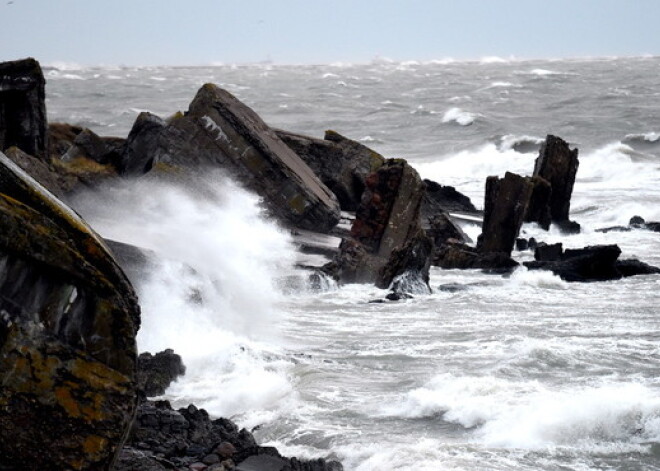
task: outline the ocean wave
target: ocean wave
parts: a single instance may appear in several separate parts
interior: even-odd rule
[[[514,135],[504,135],[499,138],[499,143],[498,148],[503,151],[513,150],[517,152],[525,153],[534,152],[538,152],[540,145],[545,141],[542,138],[534,136],[524,135],[520,136]]]
[[[497,56],[487,56],[482,58],[478,61],[482,64],[491,64],[508,63],[512,61],[514,59],[510,58],[508,59]]]
[[[410,391],[400,403],[383,408],[383,415],[405,418],[437,418],[473,430],[473,440],[491,447],[537,449],[558,446],[570,448],[591,449],[614,444],[633,447],[660,439],[660,397],[651,388],[635,383],[605,384],[594,386],[578,386],[556,391],[535,381],[513,381],[489,376],[479,377],[459,377],[449,374],[442,374],[435,377],[424,386]]]
[[[258,198],[216,173],[210,173],[187,187],[147,179],[115,184],[78,197],[72,204],[105,237],[153,250],[159,257],[151,269],[135,283],[142,309],[142,325],[137,339],[140,350],[157,351],[170,347],[182,356],[188,372],[167,391],[167,397],[181,407],[193,402],[216,416],[232,416],[249,413],[246,419],[284,409],[293,396],[293,387],[288,378],[289,363],[278,356],[276,325],[281,314],[275,306],[280,297],[275,281],[285,268],[293,264],[294,252],[288,235],[262,216]]]
[[[478,115],[477,114],[465,111],[457,107],[453,107],[455,108],[451,108],[444,113],[442,120],[443,123],[447,123],[454,122],[462,126],[468,126],[474,123]]]

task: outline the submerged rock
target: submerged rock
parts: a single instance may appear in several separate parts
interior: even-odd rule
[[[304,160],[321,180],[336,196],[343,211],[356,211],[360,203],[361,196],[365,188],[365,181],[367,176],[378,169],[386,160],[378,153],[360,143],[347,138],[333,131],[327,131],[323,140],[279,130],[276,130],[277,135]]]
[[[71,210],[50,194],[2,154],[0,154],[0,355],[0,453],[3,469],[108,469],[112,464],[134,415],[137,399],[135,384],[136,360],[135,335],[140,323],[137,299],[134,290],[100,238]]]
[[[278,137],[274,130],[268,127],[255,112],[228,92],[212,84],[206,84],[198,91],[186,114],[175,118],[159,133],[157,125],[140,127],[149,136],[145,137],[136,131],[128,140],[127,147],[129,154],[125,162],[125,169],[157,167],[181,169],[188,168],[221,167],[242,184],[264,198],[264,202],[275,216],[289,225],[326,233],[338,223],[340,215],[339,205],[335,196],[318,178],[305,162]]]
[[[616,245],[600,245],[596,246],[590,246],[580,249],[567,249],[557,257],[555,252],[552,256],[542,257],[550,260],[538,259],[532,262],[525,262],[524,265],[530,269],[542,269],[549,270],[566,281],[573,282],[596,281],[614,280],[630,276],[660,273],[660,269],[637,260],[618,260],[622,250]],[[556,251],[556,247],[548,246],[552,251]]]
[[[493,271],[508,271],[518,266],[518,263],[505,253],[499,252],[489,252],[483,253],[474,248],[462,243],[454,242],[447,242],[434,250],[432,264],[444,269],[479,269]]]
[[[39,63],[33,58],[0,63],[0,151],[4,151],[14,145],[27,153],[43,160],[47,160],[47,119],[45,103],[45,80]]]

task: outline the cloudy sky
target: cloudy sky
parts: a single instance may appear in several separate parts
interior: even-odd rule
[[[47,64],[58,62],[88,65],[199,65],[215,63],[245,63],[269,60],[279,63],[365,62],[381,56],[397,60],[476,59],[486,57],[545,58],[636,55],[660,55],[660,0],[280,0],[111,0],[0,0],[0,61],[32,56]]]

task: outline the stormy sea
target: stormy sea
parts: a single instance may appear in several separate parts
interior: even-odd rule
[[[478,270],[430,270],[433,293],[400,302],[368,303],[387,293],[367,284],[338,286],[329,281],[319,291],[307,285],[308,272],[296,266],[325,263],[324,257],[299,253],[291,234],[265,215],[259,199],[219,172],[205,175],[203,185],[187,188],[149,179],[113,184],[77,196],[71,203],[102,236],[151,250],[159,258],[136,284],[144,316],[138,338],[140,352],[172,348],[182,356],[188,372],[168,389],[165,396],[178,408],[193,403],[252,430],[260,443],[276,446],[284,455],[338,458],[349,471],[394,470],[660,470],[660,275],[650,275],[597,283],[568,283],[549,272],[518,268],[510,275],[485,274]],[[571,204],[571,218],[583,225],[581,234],[566,236],[553,227],[548,234],[533,224],[524,224],[521,235],[576,248],[598,244],[619,244],[623,258],[636,258],[660,266],[660,234],[651,231],[595,232],[600,228],[626,224],[633,215],[660,222],[660,57],[519,61],[490,58],[479,61],[397,62],[383,59],[367,64],[295,65],[221,65],[205,67],[85,68],[58,63],[46,68],[48,119],[86,126],[100,135],[126,137],[138,113],[145,110],[166,117],[186,108],[202,83],[213,82],[237,96],[273,127],[321,138],[328,128],[369,146],[386,157],[404,157],[426,178],[455,187],[483,208],[485,178],[510,171],[531,176],[539,147],[547,134],[558,135],[579,149],[580,164]],[[475,240],[481,228],[464,220],[463,229]],[[531,260],[531,252],[513,252],[518,261]]]

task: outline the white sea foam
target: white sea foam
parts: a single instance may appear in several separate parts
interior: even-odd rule
[[[488,56],[480,59],[480,63],[483,64],[489,64],[506,63],[510,62],[511,59],[507,59],[497,56]]]
[[[508,281],[520,287],[529,287],[547,289],[558,289],[563,290],[568,289],[568,283],[564,281],[558,276],[549,271],[539,270],[529,270],[526,268],[517,268]]]
[[[292,387],[286,373],[289,363],[277,360],[277,322],[281,313],[274,307],[279,296],[274,284],[275,275],[292,263],[293,254],[288,235],[262,218],[257,198],[215,173],[209,173],[204,178],[185,186],[144,179],[110,187],[99,193],[81,195],[74,204],[103,236],[153,250],[163,257],[149,274],[138,281],[137,286],[142,308],[142,327],[138,336],[139,349],[153,352],[172,347],[181,356],[188,369],[187,374],[170,389],[171,399],[195,403],[215,415],[231,416],[249,411],[257,415],[273,410],[291,398]]]
[[[625,136],[625,140],[643,140],[649,142],[657,142],[660,138],[660,133],[656,132],[649,132],[647,133],[633,134],[629,134]]]
[[[490,376],[478,377],[459,377],[449,374],[442,374],[435,377],[424,386],[410,391],[400,403],[384,408],[383,414],[409,418],[439,418],[474,430],[473,435],[475,441],[491,447],[542,449],[552,446],[574,447],[590,449],[615,444],[619,446],[633,446],[658,440],[660,436],[660,396],[648,387],[635,383],[612,384],[578,387],[562,390],[554,390],[534,381],[513,381]]]
[[[462,126],[467,126],[473,124],[477,116],[476,114],[462,110],[461,108],[455,107],[446,111],[443,116],[442,121],[443,123],[447,123],[454,122]]]

